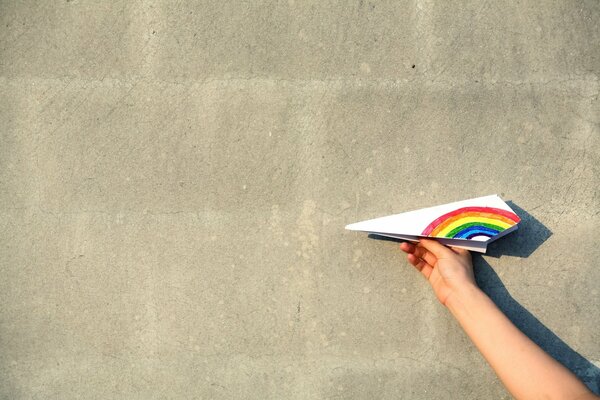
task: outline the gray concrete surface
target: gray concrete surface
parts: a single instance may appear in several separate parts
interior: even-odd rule
[[[598,391],[600,358],[599,182],[600,144],[599,132],[600,4],[596,1],[236,1],[137,1],[91,2],[76,0],[49,2],[0,1],[0,391],[4,399],[498,399],[510,397],[455,322],[435,300],[425,282],[403,261],[395,245],[343,230],[345,223],[495,192],[514,202],[525,219],[522,229],[476,260],[480,283],[524,330]]]

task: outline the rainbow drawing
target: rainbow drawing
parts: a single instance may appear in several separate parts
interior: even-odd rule
[[[354,231],[360,231],[375,235],[413,242],[417,242],[423,237],[428,237],[436,240],[441,244],[485,254],[488,244],[516,230],[521,221],[511,208],[497,195],[489,195],[481,197],[424,208],[362,221],[347,225],[346,229]]]
[[[444,214],[432,221],[422,232],[423,236],[460,239],[475,239],[486,240],[494,237],[503,231],[512,227],[518,223],[521,219],[513,212],[499,208],[489,207],[482,207],[472,206],[459,208]]]

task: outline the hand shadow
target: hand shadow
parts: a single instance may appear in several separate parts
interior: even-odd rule
[[[582,380],[590,390],[596,394],[600,394],[600,369],[570,347],[513,298],[508,291],[496,273],[481,255],[474,255],[473,260],[475,269],[476,279],[479,286],[495,303],[516,326],[532,340],[554,358],[560,362]]]

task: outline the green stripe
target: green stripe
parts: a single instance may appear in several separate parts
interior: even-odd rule
[[[455,228],[446,235],[444,236],[447,237],[451,238],[453,237],[457,234],[464,229],[474,226],[483,226],[492,229],[496,230],[499,232],[501,232],[505,230],[505,228],[493,224],[481,222],[469,222],[471,223],[466,223]]]

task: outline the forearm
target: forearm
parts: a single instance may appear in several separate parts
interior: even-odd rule
[[[510,392],[516,399],[533,399],[542,398],[554,399],[595,398],[588,390],[572,373],[546,353],[519,330],[513,324],[482,291],[473,285],[454,295],[450,296],[446,305]]]

